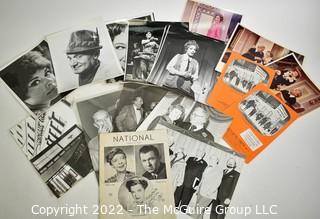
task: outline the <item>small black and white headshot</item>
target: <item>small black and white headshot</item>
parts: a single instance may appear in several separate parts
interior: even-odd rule
[[[57,94],[58,93],[55,75],[52,65],[50,53],[48,45],[44,40],[39,45],[16,60],[0,71],[0,76],[8,86],[24,104],[28,109],[35,113],[45,111],[62,97]]]
[[[241,101],[239,106],[240,110],[244,116],[262,135],[271,136],[277,132],[284,125],[290,120],[290,115],[286,108],[275,98],[271,95],[263,91],[259,91],[254,93],[242,101]]]
[[[230,65],[228,67],[224,76],[224,82],[229,85],[233,88],[242,93],[246,93],[260,83],[268,83],[268,81],[270,77],[266,70],[256,64],[252,62],[247,61],[243,59],[237,59],[233,61],[232,61]]]
[[[128,41],[128,23],[126,22],[121,22],[117,23],[111,23],[106,25],[113,45],[117,56],[119,60],[123,72],[125,72],[126,66]]]
[[[195,34],[184,29],[171,26],[168,29],[156,61],[150,74],[147,81],[154,84],[171,88],[200,102],[205,103],[207,97],[217,80],[217,76],[214,71],[214,68],[220,57],[226,45],[221,41],[214,40],[208,37]]]
[[[107,28],[101,28],[101,24],[93,23],[90,25],[82,26],[79,28],[70,29],[47,36],[50,49],[52,52],[53,66],[56,72],[59,93],[65,91],[99,80],[105,80],[119,76],[123,74],[120,64],[113,47]]]
[[[140,175],[150,180],[166,179],[167,178],[167,174],[166,167],[164,161],[165,160],[164,155],[163,146],[162,144],[159,144],[155,145],[148,145],[136,146],[136,161],[137,175]]]
[[[122,208],[131,214],[136,215],[142,215],[146,214],[145,209],[157,207],[157,208],[162,207],[165,202],[165,198],[160,189],[155,186],[152,182],[147,179],[143,177],[135,176],[123,182],[119,189],[118,195],[119,203],[124,207]]]
[[[134,153],[133,146],[121,146],[117,147],[106,147],[104,152],[105,164],[106,171],[105,172],[105,183],[111,183],[122,182],[130,178],[135,176],[134,169],[134,157],[133,159]]]
[[[146,114],[149,114],[152,109],[156,103],[160,101],[160,99],[164,96],[167,91],[161,88],[143,84],[131,83],[125,83],[124,86],[123,92],[121,93],[120,100],[118,104],[114,119],[115,125],[115,131],[135,131],[144,120],[146,118]]]

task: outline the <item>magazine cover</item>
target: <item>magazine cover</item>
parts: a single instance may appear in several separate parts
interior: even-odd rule
[[[100,219],[123,218],[176,218],[175,213],[165,210],[174,207],[174,200],[173,196],[168,143],[168,138],[166,130],[157,130],[153,131],[132,132],[110,133],[100,134],[100,209]]]
[[[238,23],[241,23],[242,15],[231,11],[219,8],[213,7],[215,6],[205,4],[198,1],[192,0],[188,0],[186,4],[182,18],[182,21],[189,22],[189,30],[211,38],[227,42],[231,36]]]
[[[260,153],[275,139],[299,117],[299,115],[285,103],[282,99],[278,97],[265,85],[258,85],[247,94],[244,98],[230,106],[227,110],[223,111],[228,115],[233,116],[233,121],[227,131],[224,135],[224,139],[233,149],[246,156],[246,162],[249,162],[253,159]]]
[[[207,104],[221,111],[223,111],[228,108],[232,104],[240,100],[247,93],[252,89],[258,84],[266,84],[268,87],[271,83],[272,79],[274,75],[274,70],[269,67],[264,66],[242,56],[236,53],[232,52],[228,61],[225,65],[213,90],[210,94],[207,100]]]
[[[294,52],[288,49],[283,47],[284,46],[279,45],[272,41],[263,37],[240,24],[238,24],[233,33],[229,41],[227,46],[216,67],[216,71],[221,72],[225,64],[228,60],[231,52],[236,52],[244,57],[263,65],[266,65],[271,62],[287,55]],[[295,52],[295,54],[301,64],[303,63],[304,56]]]

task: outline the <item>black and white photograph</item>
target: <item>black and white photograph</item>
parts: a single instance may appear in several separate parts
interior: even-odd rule
[[[99,133],[107,133],[115,131],[115,126],[114,122],[115,114],[120,97],[121,92],[123,88],[122,84],[115,83],[111,84],[101,83],[100,84],[90,85],[84,86],[78,89],[77,88],[78,94],[72,94],[76,100],[71,101],[75,107],[76,114],[83,130],[86,135],[86,139],[88,143],[89,151],[92,162],[93,168],[95,172],[97,177],[99,176],[99,141],[98,139]],[[71,94],[67,97],[70,99]]]
[[[145,81],[147,78],[152,68],[159,50],[162,38],[164,34],[166,26],[169,22],[143,21],[139,21],[135,19],[135,22],[130,22],[129,29],[128,51],[127,64],[127,68],[125,76],[125,79],[128,80]]]
[[[149,82],[161,86],[165,86],[171,88],[200,102],[205,103],[209,92],[211,91],[217,79],[214,69],[225,47],[224,42],[220,41],[193,33],[181,28],[173,28],[172,26],[168,29],[167,34],[160,51],[156,62],[147,80]]]
[[[297,59],[294,54],[289,54],[289,55],[270,64],[271,68],[275,69],[275,75],[270,86],[270,87],[276,94],[279,97],[296,112],[300,115],[303,115],[313,110],[317,109],[320,105],[320,90],[305,72]]]
[[[138,127],[144,120],[148,114],[152,111],[155,106],[168,91],[165,89],[157,87],[150,85],[138,83],[125,83],[122,91],[120,97],[114,116],[114,125],[115,123],[114,131],[124,132],[131,131],[135,131]]]
[[[18,98],[26,109],[36,114],[42,113],[64,96],[64,94],[58,94],[55,72],[52,65],[50,50],[46,41],[42,41],[41,43],[5,67],[0,72],[0,77],[13,92],[14,96]]]
[[[75,27],[59,32],[47,36],[48,42],[52,57],[54,70],[55,68],[58,89],[59,93],[70,90],[89,83],[100,80],[105,80],[117,77],[123,75],[123,73],[107,29],[99,20],[88,23],[88,24]]]
[[[171,219],[177,218],[174,212],[165,212],[164,207],[174,207],[174,200],[172,186],[168,137],[166,130],[153,130],[151,131],[119,132],[115,133],[102,133],[100,136],[100,161],[99,182],[100,205],[107,205],[120,206],[122,210],[121,218],[132,218],[132,216],[147,216],[147,218],[154,218],[161,219],[164,217]],[[100,218],[119,218],[119,215],[113,214],[100,214]],[[158,214],[152,214],[148,209],[158,207]]]
[[[223,78],[224,82],[237,91],[242,93],[246,93],[256,86],[257,84],[262,83],[267,84],[270,78],[268,72],[258,65],[254,63],[248,61],[244,59],[234,59],[228,66]]]
[[[147,215],[143,212],[147,209],[156,207],[161,209],[165,203],[162,192],[154,185],[151,181],[144,177],[139,177],[138,176],[128,179],[120,186],[119,191],[119,202],[125,211],[126,211],[130,214],[135,215]]]
[[[268,136],[272,136],[284,126],[291,118],[289,113],[282,103],[275,98],[271,95],[263,91],[257,91],[240,102],[239,108],[241,112],[254,128],[258,131],[263,135]]]
[[[244,158],[239,154],[218,144],[210,145],[203,141],[194,138],[182,129],[164,121],[161,121],[156,128],[167,129],[170,141],[169,142],[170,147],[169,149],[172,178],[172,182],[174,191],[175,206],[182,212],[196,219],[207,217],[209,213],[211,218],[223,218],[226,216],[222,212],[229,206],[239,178],[241,170],[244,164]]]
[[[150,180],[156,180],[167,179],[167,174],[165,162],[164,152],[164,148],[163,144],[153,144],[155,145],[149,144],[151,145],[144,145],[136,146],[135,148],[136,152],[135,154],[136,166],[137,172],[136,170],[137,175],[142,176]]]
[[[128,21],[120,21],[122,22],[110,23],[106,24],[112,43],[119,61],[123,72],[125,73],[126,71],[127,51],[128,49],[128,31],[129,25]]]
[[[133,146],[119,146],[117,147],[111,147],[105,148],[104,152],[105,156],[105,164],[106,162],[105,169],[105,183],[121,183],[135,176],[135,162],[134,164],[135,159],[134,157],[135,155]]]
[[[188,132],[196,138],[204,139],[209,144],[213,144],[216,142],[223,145],[227,145],[223,139],[223,136],[232,121],[232,118],[206,105],[199,103],[188,97],[177,94],[173,92],[168,92],[161,100],[151,113],[139,127],[138,130],[153,130],[161,120],[183,129]]]
[[[86,142],[82,130],[76,126],[77,120],[72,110],[66,102],[60,101],[47,111],[36,116],[30,116],[18,124],[14,127],[10,129],[10,133],[25,155],[39,173],[41,178],[47,185],[56,197],[60,197],[70,189],[77,182],[86,176],[93,169]]]

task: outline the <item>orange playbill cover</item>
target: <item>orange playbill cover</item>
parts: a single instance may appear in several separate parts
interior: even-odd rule
[[[210,94],[207,100],[207,104],[223,112],[225,110],[234,103],[239,101],[246,94],[258,84],[265,84],[269,87],[271,83],[271,79],[274,77],[275,71],[269,67],[264,66],[242,56],[238,53],[232,52],[228,61],[225,65],[213,90]]]
[[[265,85],[261,84],[252,89],[244,98],[230,106],[230,107],[224,112],[234,118],[231,124],[223,137],[226,142],[233,147],[234,150],[245,155],[247,164],[261,152],[276,138],[294,121],[300,116],[277,96]]]

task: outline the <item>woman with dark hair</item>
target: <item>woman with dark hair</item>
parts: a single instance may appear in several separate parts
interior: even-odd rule
[[[223,14],[217,13],[214,17],[211,28],[208,31],[207,36],[218,40],[221,40],[222,30],[222,24],[221,24],[223,21],[224,17],[221,15]]]
[[[114,23],[112,24],[108,24],[107,26],[113,45],[115,49],[116,54],[120,62],[121,67],[124,72],[125,70],[126,63],[127,47],[127,43],[128,39],[127,30],[128,25],[124,23]]]
[[[129,178],[134,176],[134,173],[129,171],[127,171],[127,159],[126,155],[122,149],[118,148],[114,148],[110,151],[109,151],[105,157],[107,162],[116,172],[116,174],[108,179],[104,182],[109,183],[122,182]]]
[[[50,61],[46,58],[38,51],[30,51],[5,69],[1,73],[1,77],[6,83],[15,93],[28,107],[30,109],[35,112],[40,111],[44,111],[50,107],[52,100],[56,98],[58,94],[55,77],[53,71]]]
[[[199,64],[197,60],[193,57],[198,50],[199,50],[199,46],[195,40],[188,40],[184,45],[184,54],[178,54],[173,57],[167,65],[166,69],[169,73],[164,83],[166,86],[179,89],[181,91],[188,94],[190,96],[195,96],[191,88],[194,81],[198,79],[199,75]]]
[[[153,130],[161,119],[171,124],[175,125],[176,123],[176,122],[180,121],[184,118],[185,110],[183,106],[179,104],[174,104],[176,105],[170,105],[165,115],[159,116],[158,116],[152,121],[148,127],[148,130]]]

